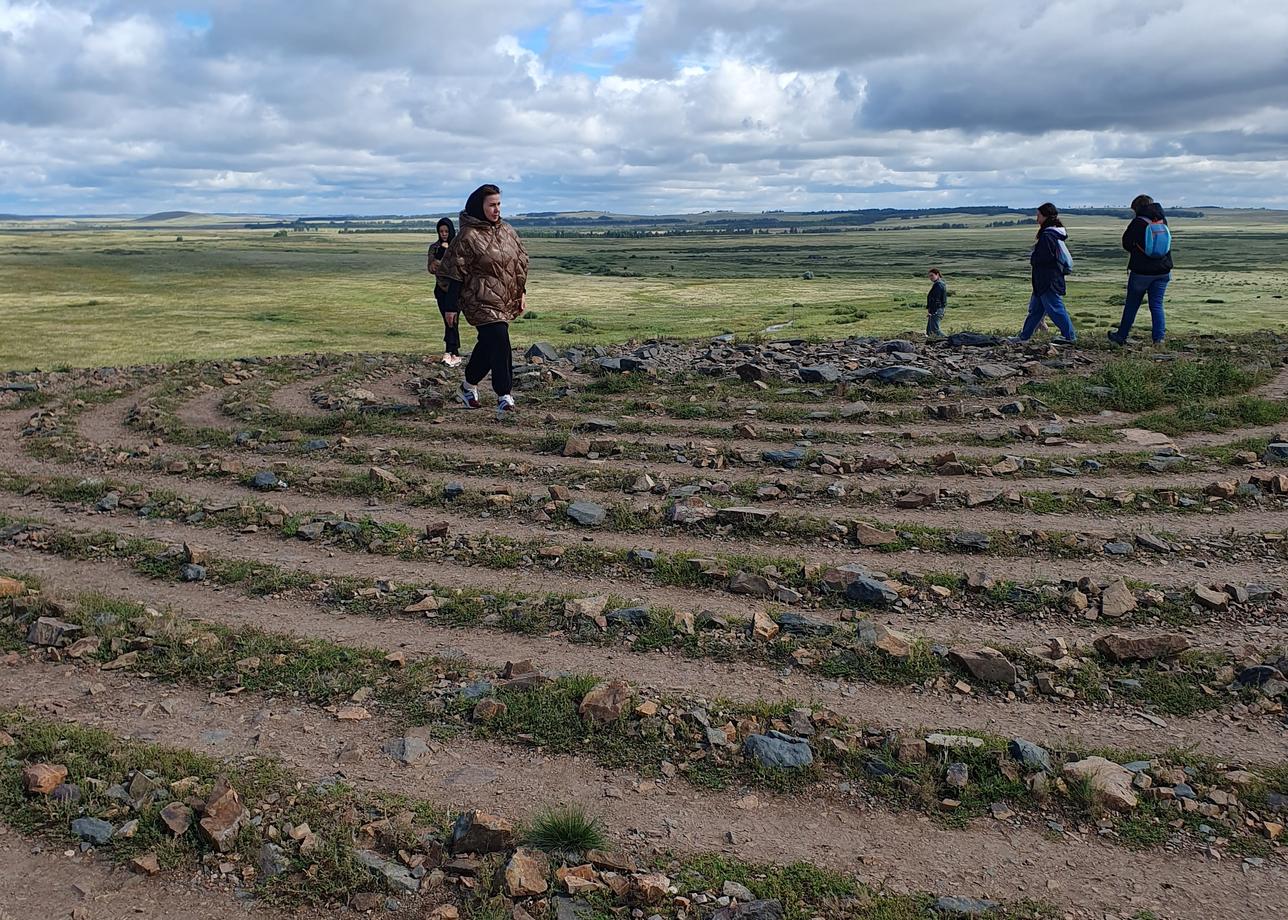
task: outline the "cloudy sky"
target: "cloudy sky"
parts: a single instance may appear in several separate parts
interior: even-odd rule
[[[1273,0],[540,0],[0,0],[0,213],[142,213],[163,209],[287,213],[426,213],[458,208],[468,190],[485,180],[504,186],[506,211],[594,209],[635,212],[975,204],[1123,204],[1141,190],[1172,204],[1288,207],[1288,2]]]

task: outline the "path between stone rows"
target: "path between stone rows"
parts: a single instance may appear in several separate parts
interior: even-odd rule
[[[1222,714],[1166,719],[1162,727],[1134,715],[1130,708],[1102,710],[1067,704],[1010,702],[989,696],[971,697],[822,678],[802,671],[743,661],[717,661],[570,642],[560,637],[537,637],[480,628],[436,626],[424,619],[367,617],[322,608],[308,601],[286,597],[250,598],[229,590],[152,581],[115,562],[70,561],[30,551],[0,551],[0,566],[41,578],[46,592],[66,598],[91,590],[156,607],[170,607],[182,616],[233,627],[253,627],[270,632],[392,651],[401,649],[416,657],[463,657],[481,666],[498,669],[507,661],[529,659],[554,672],[588,673],[605,678],[619,678],[669,694],[709,700],[719,697],[741,702],[794,700],[821,704],[857,722],[908,731],[964,729],[1008,737],[1022,736],[1060,751],[1127,747],[1148,754],[1189,747],[1217,757],[1267,763],[1288,762],[1288,733],[1271,719],[1233,720]]]
[[[236,900],[230,891],[214,890],[204,884],[184,881],[178,873],[147,879],[122,866],[115,866],[102,859],[83,855],[67,856],[65,849],[49,841],[24,836],[0,822],[0,920],[51,920],[81,916],[99,920],[242,920],[316,917],[316,912],[257,909]]]
[[[396,768],[378,748],[395,730],[384,718],[342,724],[318,709],[245,695],[229,698],[181,688],[160,688],[136,678],[26,660],[17,666],[0,666],[0,701],[138,738],[226,757],[253,755],[274,757],[308,777],[321,780],[338,772],[361,787],[427,799],[449,809],[483,808],[519,820],[541,807],[579,802],[603,818],[614,839],[633,838],[635,853],[651,848],[682,853],[729,852],[753,861],[783,863],[802,859],[900,890],[920,890],[1004,899],[1040,898],[1084,910],[1149,910],[1185,920],[1279,920],[1288,897],[1288,866],[1274,859],[1257,871],[1241,872],[1237,860],[1218,862],[1158,851],[1130,852],[1090,838],[1071,836],[1059,840],[981,818],[962,830],[943,829],[924,816],[856,806],[834,797],[805,800],[762,792],[697,790],[680,781],[641,787],[637,773],[601,769],[581,759],[463,738],[435,746],[430,758],[411,768]],[[169,700],[171,714],[153,703]],[[727,832],[741,843],[726,843]]]
[[[1039,513],[982,506],[968,509],[953,506],[907,510],[894,509],[889,503],[846,505],[821,497],[817,502],[792,499],[752,502],[756,507],[791,514],[798,510],[815,512],[815,516],[866,516],[896,525],[909,524],[949,527],[959,523],[963,513],[968,513],[974,529],[1051,530],[1085,531],[1088,519],[1111,522],[1107,535],[1121,534],[1123,528],[1136,531],[1161,530],[1180,535],[1270,532],[1283,527],[1288,518],[1281,510],[1255,509],[1206,514],[1188,513],[1159,514],[1131,509],[1107,512],[1089,509],[1082,516],[1075,513]],[[285,458],[268,451],[203,449],[167,446],[165,456],[200,457],[231,457],[251,467],[256,460],[266,467]],[[1131,484],[1137,489],[1201,487],[1236,472],[1221,471],[1162,477],[1135,477]],[[902,487],[895,485],[897,477],[882,477],[884,490],[891,493],[932,485],[959,489],[959,479],[929,476],[905,479]],[[365,472],[371,463],[351,463],[323,458],[308,467],[319,474],[337,476]],[[1095,488],[1109,495],[1126,483],[1098,480],[1055,480],[1050,484],[1065,487],[1055,491],[1063,493],[1082,488]],[[578,497],[604,501],[633,501],[639,504],[657,499],[615,491],[588,489],[576,491]],[[471,489],[482,490],[513,483],[500,474],[495,477],[451,476]],[[968,485],[962,491],[1001,491],[1021,487],[1020,483],[985,479],[989,486]],[[353,437],[353,447],[388,447],[387,438]],[[871,485],[873,478],[864,475],[848,477],[845,481]],[[141,442],[144,436],[122,427],[117,434],[129,434]],[[651,471],[664,480],[668,473],[659,467]],[[290,457],[292,463],[312,458]],[[832,481],[832,477],[816,477],[822,481]],[[538,464],[545,456],[535,454]]]

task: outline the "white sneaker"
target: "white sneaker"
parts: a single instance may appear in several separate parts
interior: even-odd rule
[[[462,360],[459,356],[449,354],[445,354],[442,360],[444,364],[450,367],[456,367],[461,366]]]
[[[480,408],[481,404],[477,388],[472,387],[463,382],[458,391],[458,398],[466,408],[475,409]]]
[[[498,399],[496,413],[498,420],[500,420],[511,414],[516,412],[516,404],[512,395],[506,394]]]

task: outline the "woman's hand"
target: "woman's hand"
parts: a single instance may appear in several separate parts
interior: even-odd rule
[[[519,307],[519,315],[522,315],[526,310],[526,292],[521,295]]]

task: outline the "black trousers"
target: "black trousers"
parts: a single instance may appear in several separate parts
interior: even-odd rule
[[[513,378],[511,345],[508,334],[508,323],[498,322],[477,327],[478,339],[465,370],[465,379],[472,386],[477,386],[490,372],[492,388],[498,397],[511,394]]]
[[[456,314],[457,322],[448,326],[445,313],[450,312],[444,307],[447,297],[447,291],[435,287],[434,292],[437,304],[444,317],[444,325],[445,329],[444,338],[446,354],[459,355],[460,345],[459,322],[459,313]]]

